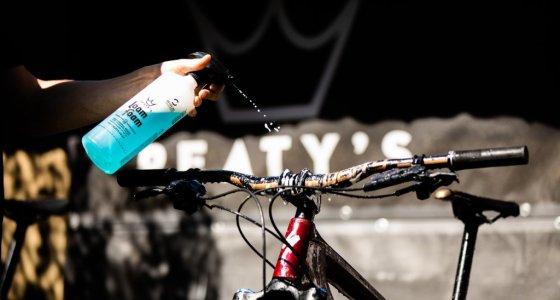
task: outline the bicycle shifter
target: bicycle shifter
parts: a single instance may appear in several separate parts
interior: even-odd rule
[[[206,190],[204,186],[199,181],[195,180],[188,180],[181,179],[171,182],[165,189],[165,194],[169,197],[172,202],[175,209],[181,210],[187,212],[188,214],[192,214],[199,210],[205,203],[205,201],[202,197],[206,194]]]

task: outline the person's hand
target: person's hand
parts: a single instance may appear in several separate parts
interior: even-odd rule
[[[168,72],[174,72],[183,76],[190,72],[201,70],[205,68],[211,60],[211,55],[207,55],[201,58],[191,59],[180,59],[163,62],[160,67],[161,73]],[[204,99],[213,100],[217,100],[224,89],[224,84],[210,84],[197,88],[196,94],[193,102],[195,109],[191,110],[188,115],[193,118],[197,114],[196,107],[199,107]]]

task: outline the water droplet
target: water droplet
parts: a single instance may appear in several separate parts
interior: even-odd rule
[[[257,105],[252,99],[251,99],[238,87],[235,84],[231,83],[231,86],[241,95],[248,101],[250,102],[257,111],[257,112],[261,113],[260,107],[259,109]],[[280,128],[280,126],[275,126],[273,122],[268,123],[270,124],[265,123],[264,126],[267,130],[268,132],[272,132],[273,129],[275,132],[279,132]],[[267,118],[267,115],[263,113],[263,118]],[[233,79],[233,76],[229,75],[232,77],[229,79]]]

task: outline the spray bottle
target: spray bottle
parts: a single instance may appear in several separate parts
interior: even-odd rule
[[[223,84],[232,78],[228,69],[212,56],[211,62],[202,70],[190,73],[184,76],[171,72],[164,73],[120,107],[114,112],[83,136],[82,143],[88,156],[99,169],[108,174],[113,174],[141,151],[194,109],[193,100],[195,96],[195,90],[199,85],[213,83]],[[202,58],[208,53],[194,52],[189,55],[190,58]]]

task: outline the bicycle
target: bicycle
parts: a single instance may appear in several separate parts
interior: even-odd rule
[[[263,287],[260,292],[241,288],[234,294],[233,299],[245,300],[258,299],[333,299],[330,285],[350,299],[385,299],[383,295],[357,271],[323,239],[314,225],[314,218],[320,211],[322,194],[331,194],[366,199],[396,196],[415,191],[417,199],[423,200],[429,198],[438,189],[458,181],[457,170],[527,164],[529,158],[527,146],[508,147],[455,151],[450,151],[446,154],[429,156],[423,155],[400,159],[388,159],[368,162],[326,174],[314,174],[305,169],[296,174],[286,169],[280,176],[262,177],[225,170],[210,170],[190,169],[182,172],[175,169],[124,170],[117,173],[117,181],[121,187],[149,187],[134,193],[135,198],[140,199],[165,194],[175,208],[191,214],[205,207],[210,209],[219,208],[235,214],[240,234],[249,246],[263,260]],[[465,299],[477,228],[480,224],[492,222],[500,217],[515,216],[519,214],[519,208],[515,203],[478,197],[457,191],[447,190],[437,195],[439,199],[452,201],[456,216],[460,216],[466,227],[457,272],[453,299]],[[283,243],[275,265],[267,259],[265,244],[260,252],[246,239],[239,225],[240,217],[260,226],[263,242],[268,232]],[[296,214],[290,221],[284,235],[273,221],[272,211],[273,202],[279,197],[296,207]],[[206,202],[239,192],[248,194],[237,210],[214,204],[210,205]],[[227,183],[238,188],[217,195],[205,197],[206,191],[205,184]],[[250,198],[254,200],[260,211],[260,222],[243,215],[240,210]],[[269,215],[274,231],[266,227],[258,196],[270,196]],[[414,183],[389,193],[376,195],[359,194],[404,184],[408,182]],[[483,214],[487,209],[496,211],[500,214],[492,219],[485,218]],[[266,265],[274,268],[271,281],[266,282]],[[369,177],[370,181],[358,187],[357,183]],[[433,171],[437,169],[447,169],[447,171]]]

